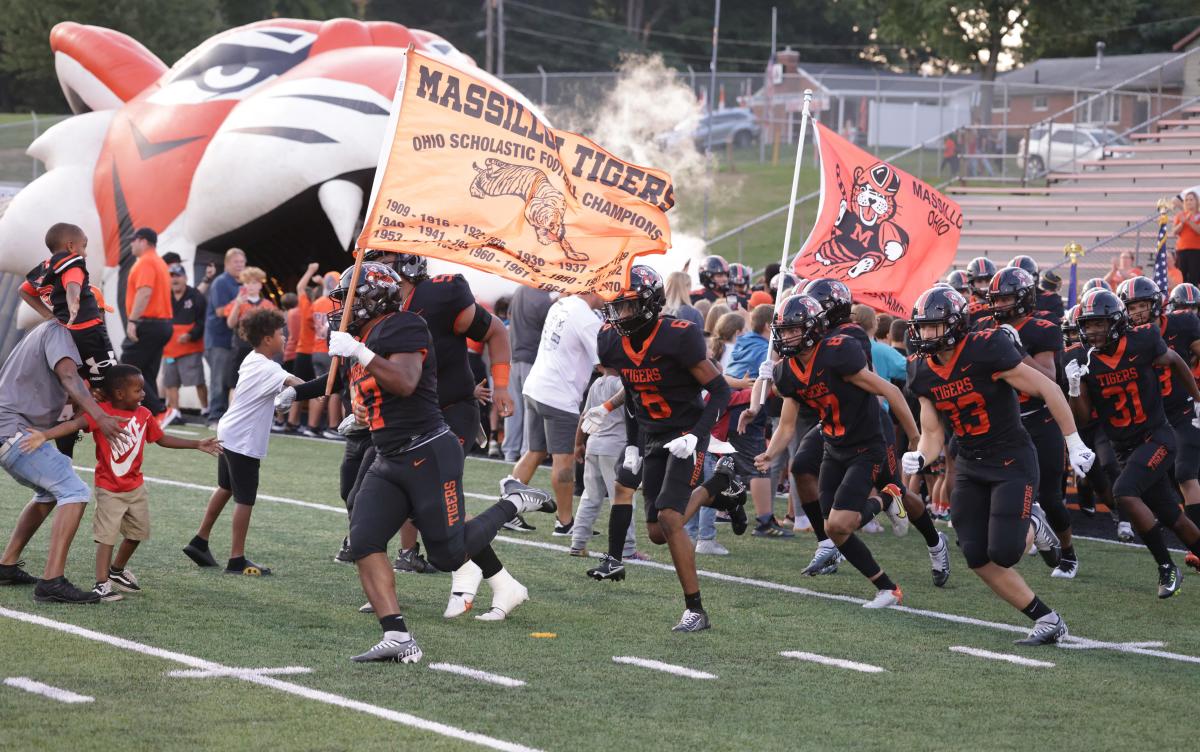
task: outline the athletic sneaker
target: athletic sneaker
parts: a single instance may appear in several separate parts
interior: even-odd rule
[[[897,537],[904,537],[908,532],[910,524],[903,502],[902,491],[894,484],[888,484],[883,490],[887,502],[883,510],[891,522],[893,534]]]
[[[698,555],[710,555],[725,556],[730,554],[729,550],[720,544],[715,540],[701,540],[696,543],[695,552]]]
[[[760,522],[752,532],[753,537],[768,538],[775,538],[782,539],[794,537],[794,532],[783,527],[773,517],[766,522]]]
[[[245,557],[244,562],[241,568],[232,567],[227,566],[224,570],[226,574],[239,575],[254,577],[263,576],[268,576],[273,574],[271,569],[257,564]]]
[[[495,439],[493,439],[488,442],[488,456],[491,458],[500,458],[501,454],[501,450],[500,443]]]
[[[393,569],[397,572],[424,574],[436,574],[442,572],[420,555],[420,545],[418,541],[411,549],[403,549],[399,551],[393,564]]]
[[[732,531],[735,535],[740,536],[744,534],[748,526],[748,516],[745,509],[745,503],[737,506],[727,514],[728,516]]]
[[[802,570],[802,574],[809,576],[816,576],[823,573],[826,568],[832,564],[836,568],[839,552],[832,540],[827,538],[819,542],[818,547],[808,565]]]
[[[1079,511],[1086,516],[1090,518],[1095,516],[1096,512],[1095,502],[1094,498],[1088,501],[1080,500],[1079,503]]]
[[[812,525],[807,515],[802,514],[799,518],[794,518],[792,528],[794,532],[807,533],[812,531]]]
[[[1117,526],[1117,537],[1119,541],[1126,542],[1131,542],[1134,538],[1134,532],[1130,522],[1126,521],[1120,521]]]
[[[29,585],[35,584],[38,580],[23,569],[25,561],[19,561],[13,565],[0,565],[0,586]]]
[[[1180,591],[1182,582],[1182,572],[1175,563],[1159,566],[1159,575],[1158,598],[1165,599],[1172,597]]]
[[[333,558],[333,562],[340,563],[353,564],[354,562],[349,544],[348,537],[344,537],[340,548],[337,554]]]
[[[298,435],[310,438],[320,438],[320,434],[312,428],[306,425],[300,425],[296,432]]]
[[[948,551],[948,539],[944,533],[938,531],[939,542],[937,546],[928,549],[930,558],[933,583],[936,587],[944,587],[950,576],[950,559]]]
[[[1047,566],[1053,568],[1057,567],[1061,559],[1061,544],[1059,538],[1051,528],[1039,504],[1034,503],[1032,507],[1030,520],[1034,526],[1034,544]]]
[[[586,546],[579,548],[570,547],[568,554],[573,557],[587,558],[589,555],[588,550]]]
[[[552,535],[555,537],[567,537],[572,535],[573,526],[574,524],[574,518],[570,522],[564,523],[556,523],[553,530]]]
[[[517,513],[538,511],[552,514],[558,510],[555,500],[549,493],[521,482],[511,476],[508,476],[501,481],[501,498],[509,501],[517,507]]]
[[[708,629],[711,627],[707,614],[704,610],[698,610],[686,609],[683,614],[678,624],[672,628],[671,632],[696,632]]]
[[[1036,620],[1033,628],[1027,637],[1013,642],[1017,645],[1028,646],[1038,646],[1058,643],[1068,635],[1067,625],[1056,612],[1052,612]]]
[[[504,523],[502,527],[505,529],[516,532],[531,532],[536,530],[536,527],[526,522],[521,515],[517,515],[511,520]]]
[[[1078,573],[1079,564],[1077,559],[1070,559],[1063,557],[1056,568],[1051,571],[1052,578],[1070,579],[1074,579]]]
[[[614,581],[621,581],[625,579],[625,568],[623,562],[607,554],[603,554],[599,565],[586,571],[588,576],[599,581],[611,580]]]
[[[108,575],[108,580],[116,589],[124,592],[133,593],[140,592],[141,589],[137,580],[133,573],[127,568],[117,571],[110,568]]]
[[[201,549],[190,543],[181,550],[195,563],[201,567],[215,567],[219,565],[208,548]]]
[[[421,649],[408,633],[388,632],[380,642],[366,652],[351,658],[352,662],[383,662],[416,663],[420,661],[423,656]]]
[[[1185,557],[1185,564],[1200,573],[1200,557],[1193,553],[1188,552]]]
[[[878,590],[875,597],[870,601],[863,604],[863,608],[870,609],[880,609],[898,605],[902,603],[903,594],[900,587],[896,586],[893,590]]]
[[[123,595],[115,589],[110,581],[96,583],[92,591],[98,597],[100,601],[107,602],[113,602],[123,600]]]
[[[174,408],[169,408],[158,416],[158,421],[161,428],[165,428],[177,422],[182,422],[182,417],[179,411]]]
[[[100,597],[95,592],[81,590],[68,581],[64,575],[50,580],[38,579],[32,596],[34,601],[40,603],[94,604],[100,602]]]
[[[346,438],[335,430],[329,429],[327,428],[320,433],[321,437],[329,440],[340,441],[344,441]]]
[[[374,607],[368,602],[359,607],[358,612],[366,614],[371,614],[375,613]]]

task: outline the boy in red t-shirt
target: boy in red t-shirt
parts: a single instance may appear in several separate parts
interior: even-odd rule
[[[148,442],[175,449],[199,449],[215,456],[221,452],[215,436],[197,441],[166,435],[148,409],[140,404],[145,396],[144,379],[139,369],[132,365],[118,364],[107,369],[103,386],[105,400],[99,403],[104,412],[124,420],[129,441],[113,446],[98,430],[94,419],[86,414],[60,424],[47,431],[32,431],[22,443],[22,451],[32,451],[46,441],[83,430],[93,432],[96,446],[95,494],[96,500],[93,522],[93,534],[97,544],[95,593],[104,601],[120,601],[123,597],[117,590],[139,593],[140,587],[135,576],[125,567],[140,542],[148,539],[150,531],[148,497],[141,469],[144,445]],[[112,551],[119,540],[121,544],[114,561]]]

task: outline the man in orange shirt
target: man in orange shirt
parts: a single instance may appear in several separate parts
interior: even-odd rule
[[[165,406],[158,393],[157,381],[164,348],[170,340],[173,330],[173,309],[170,277],[167,266],[157,253],[157,233],[152,229],[143,227],[135,231],[130,248],[136,259],[128,275],[125,292],[125,309],[127,317],[126,338],[119,362],[137,366],[144,376],[146,396],[142,403],[159,419],[161,425],[169,425],[178,415],[177,410],[164,415]]]

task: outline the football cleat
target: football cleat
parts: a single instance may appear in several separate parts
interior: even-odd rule
[[[1027,637],[1013,642],[1017,645],[1028,646],[1038,646],[1058,643],[1064,638],[1068,636],[1068,630],[1064,620],[1054,611],[1036,620],[1033,628]]]
[[[1180,591],[1182,582],[1182,572],[1173,562],[1159,567],[1158,599],[1166,599],[1175,595]]]
[[[711,625],[706,612],[703,610],[698,610],[686,609],[683,614],[679,622],[672,628],[671,632],[696,632],[709,629]]]
[[[333,557],[333,561],[337,563],[342,563],[353,564],[354,562],[349,543],[348,537],[345,537],[337,554]]]
[[[621,581],[625,579],[625,568],[623,562],[607,554],[603,554],[599,565],[591,569],[587,570],[587,575],[592,578],[599,581]]]
[[[1193,553],[1188,552],[1185,557],[1185,564],[1200,573],[1200,557]]]
[[[1131,523],[1127,521],[1120,521],[1117,526],[1117,537],[1120,542],[1131,542],[1134,538],[1134,532]]]
[[[393,564],[393,569],[397,572],[424,574],[433,574],[442,573],[439,569],[426,560],[420,553],[420,544],[416,543],[411,549],[400,549]]]
[[[511,502],[516,506],[518,514],[526,512],[541,511],[539,512],[553,513],[557,511],[557,506],[552,496],[546,492],[523,483],[511,476],[508,476],[501,481],[501,498]]]
[[[1030,520],[1034,527],[1034,544],[1047,566],[1053,568],[1057,567],[1061,559],[1061,544],[1058,537],[1050,527],[1040,506],[1035,503],[1032,507]]]
[[[871,609],[882,609],[902,604],[903,594],[900,587],[897,586],[891,590],[882,589],[878,591],[873,599],[863,604],[862,608]]]
[[[1069,579],[1074,579],[1078,573],[1079,563],[1077,559],[1062,558],[1056,568],[1051,571],[1052,578]]]
[[[385,634],[384,639],[364,653],[351,657],[352,662],[382,662],[415,663],[419,662],[423,656],[421,649],[408,633],[389,632]],[[389,635],[403,635],[403,638],[397,637],[389,637]]]
[[[889,484],[882,489],[887,501],[883,510],[891,522],[893,534],[897,537],[904,537],[908,532],[910,524],[903,502],[903,492],[894,484]]]
[[[479,566],[469,560],[451,574],[451,594],[443,616],[448,619],[462,615],[471,609],[479,587],[483,579],[483,573]]]
[[[938,532],[939,544],[929,550],[933,583],[937,587],[944,587],[950,576],[950,561],[947,536],[943,533]]]
[[[802,570],[802,574],[813,577],[826,572],[822,571],[832,564],[835,572],[840,554],[832,540],[827,538],[819,543],[817,549],[808,565]]]
[[[366,614],[371,614],[375,613],[374,607],[368,602],[359,607],[358,612]]]
[[[476,620],[487,621],[500,621],[511,615],[514,610],[528,599],[528,590],[505,570],[501,569],[499,573],[487,579],[489,585],[493,592],[491,608],[487,611],[476,616]]]
[[[503,524],[503,528],[515,532],[531,532],[536,530],[536,527],[526,522],[521,515],[517,515],[513,519],[508,521]]]

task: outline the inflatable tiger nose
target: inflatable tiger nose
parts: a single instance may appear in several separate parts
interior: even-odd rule
[[[134,230],[145,225],[159,231],[159,252],[177,251],[190,273],[198,250],[219,258],[231,246],[245,249],[252,263],[281,280],[294,279],[308,261],[317,259],[324,268],[342,268],[362,217],[407,45],[485,78],[536,112],[523,95],[477,68],[472,60],[438,35],[394,23],[337,19],[324,22],[275,18],[228,30],[205,41],[169,67],[136,40],[110,29],[67,22],[56,25],[49,36],[58,79],[74,116],[55,125],[29,147],[28,154],[44,162],[48,170],[16,196],[0,220],[0,270],[22,275],[49,254],[42,240],[48,226],[61,220],[82,226],[89,236],[88,267],[110,301],[121,302],[125,272],[132,263],[129,247]],[[108,317],[114,345],[124,339],[119,316]],[[485,286],[494,296],[504,289],[493,281]]]

